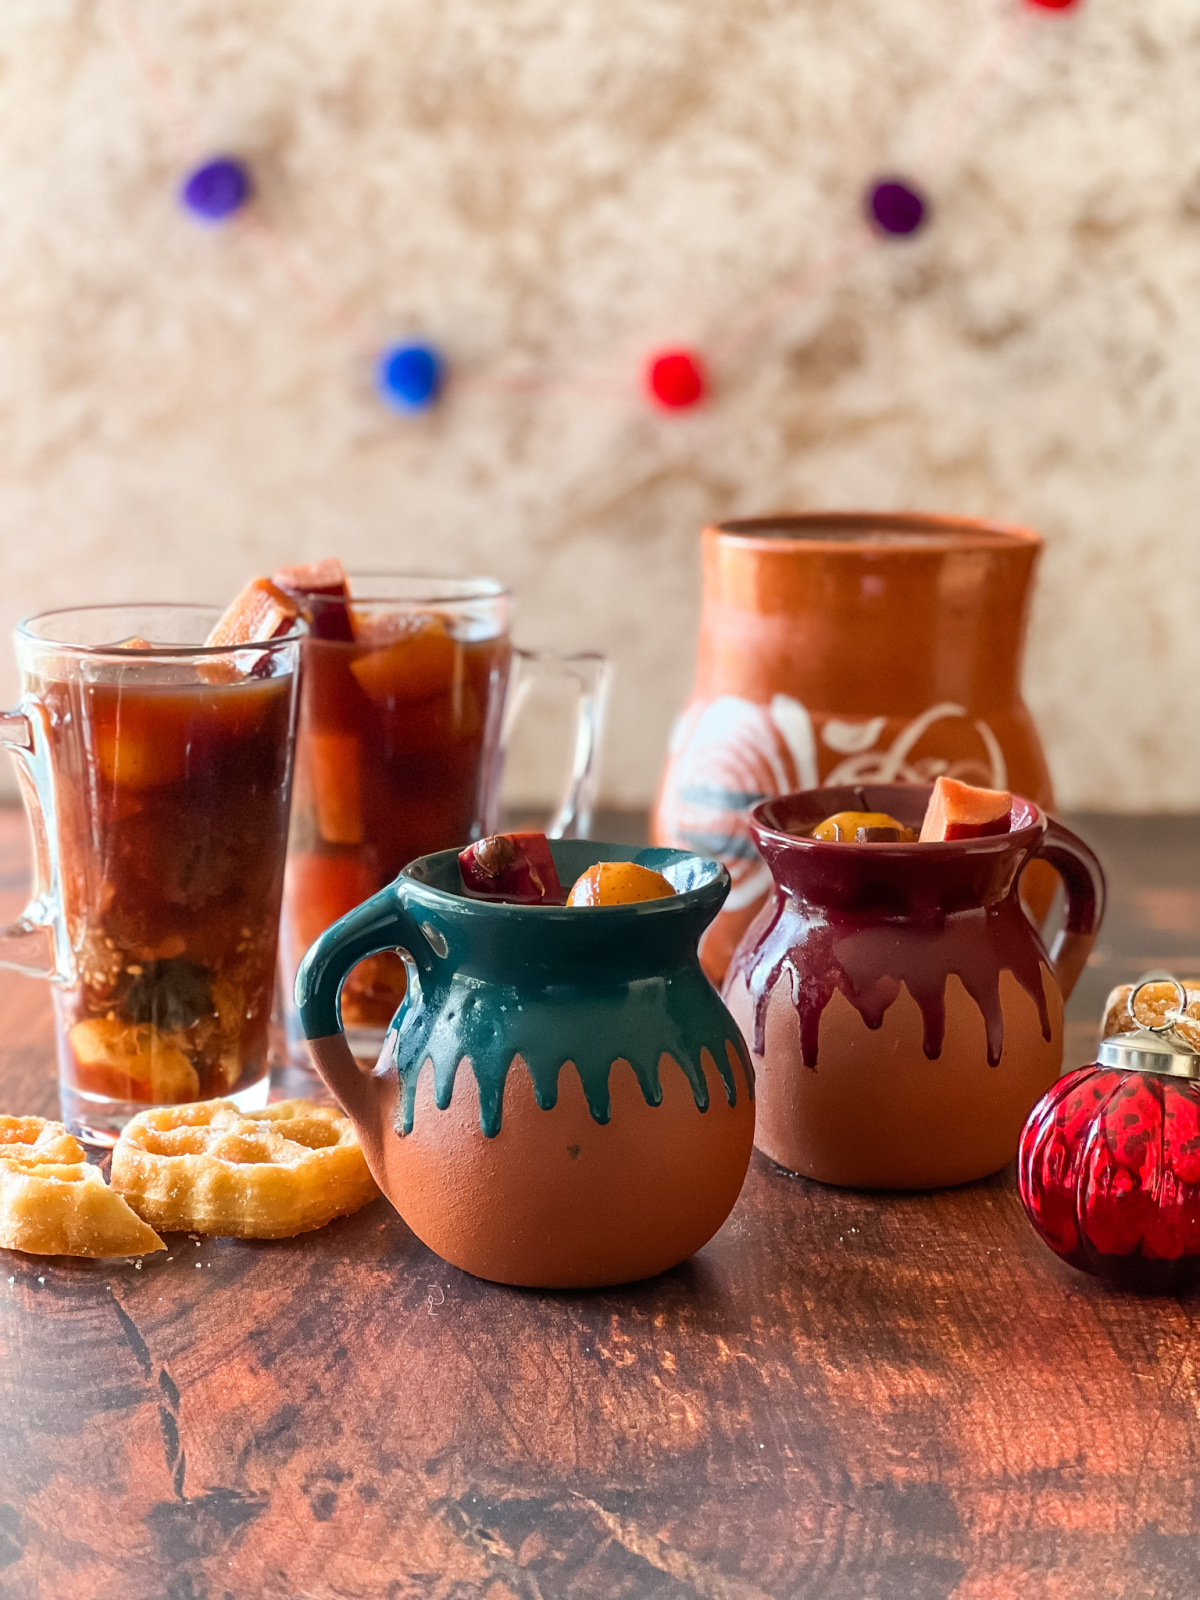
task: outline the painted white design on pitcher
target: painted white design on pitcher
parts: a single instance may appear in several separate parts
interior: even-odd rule
[[[726,907],[734,911],[754,904],[770,886],[770,874],[751,842],[744,813],[763,798],[818,783],[816,741],[808,711],[797,699],[777,694],[769,707],[728,694],[688,709],[676,725],[671,738],[672,763],[659,811],[659,833],[677,845],[721,860],[730,872],[733,886]]]
[[[768,707],[730,694],[688,709],[677,721],[670,739],[670,768],[659,807],[659,835],[665,841],[721,860],[730,872],[733,886],[726,907],[733,912],[753,905],[770,887],[771,875],[752,844],[746,820],[748,810],[764,798],[824,784],[928,782],[943,774],[999,788],[1006,787],[1007,773],[1003,754],[992,730],[983,721],[973,720],[988,759],[951,761],[937,757],[910,760],[912,750],[937,721],[966,718],[966,708],[947,702],[931,707],[900,730],[886,749],[874,748],[887,725],[887,717],[826,720],[820,742],[845,758],[822,780],[819,774],[817,742],[810,713],[798,699],[777,693]]]
[[[827,748],[846,755],[864,752],[872,748],[886,727],[887,718],[875,717],[859,721],[830,718],[824,725],[821,732],[821,741]]]
[[[910,762],[910,753],[933,725],[940,721],[967,718],[965,707],[947,702],[931,707],[900,730],[887,750],[877,751],[862,744],[857,748],[865,753],[852,756],[836,766],[824,779],[825,785],[900,782],[929,783],[944,775],[1002,790],[1007,786],[1007,771],[1002,751],[991,729],[979,719],[972,722],[988,754],[987,763],[970,758],[952,761],[933,756]],[[866,726],[876,730],[875,740],[886,724],[886,718],[872,718]],[[826,738],[823,730],[823,741],[838,751],[848,748]],[[836,725],[843,735],[848,725],[843,722]]]

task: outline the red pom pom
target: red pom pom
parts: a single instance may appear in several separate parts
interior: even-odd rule
[[[683,348],[663,350],[651,358],[646,371],[646,382],[651,395],[660,406],[669,409],[685,408],[697,404],[705,397],[706,381],[702,361],[698,354]]]
[[[1064,10],[1072,8],[1080,3],[1080,0],[1027,0],[1028,4],[1044,9],[1059,9]]]

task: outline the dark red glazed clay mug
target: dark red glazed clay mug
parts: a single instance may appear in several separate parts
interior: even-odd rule
[[[821,820],[839,811],[870,809],[918,828],[931,790],[922,784],[813,789],[764,802],[750,812],[752,835],[773,876],[774,892],[737,947],[724,988],[726,1003],[750,1044],[758,1077],[756,1145],[785,1168],[829,1183],[862,1188],[918,1189],[975,1181],[1013,1158],[1024,1119],[1062,1069],[1062,1007],[1085,964],[1103,916],[1105,877],[1085,843],[1023,798],[1013,797],[1013,829],[1008,835],[933,844],[848,844],[805,837]],[[1035,858],[1049,862],[1066,884],[1066,917],[1049,953],[1017,894],[1021,872]]]

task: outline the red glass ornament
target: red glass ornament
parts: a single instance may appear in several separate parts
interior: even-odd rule
[[[1084,1271],[1137,1289],[1161,1291],[1177,1288],[1200,1275],[1200,1084],[1184,1079],[1091,1064],[1066,1076],[1036,1105],[1023,1130],[1018,1157],[1018,1192],[1036,1232],[1063,1260]]]
[[[1027,0],[1027,3],[1040,9],[1063,10],[1070,9],[1079,4],[1081,0]]]
[[[661,406],[668,409],[681,409],[697,404],[703,399],[706,391],[706,379],[703,364],[699,355],[685,348],[663,350],[651,358],[646,371],[647,386],[653,399]]]

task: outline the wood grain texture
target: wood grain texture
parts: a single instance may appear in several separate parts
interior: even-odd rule
[[[124,1600],[570,1599],[737,1600],[1193,1600],[1200,1587],[1200,1373],[1194,1301],[1124,1297],[1071,1272],[1043,1250],[1022,1218],[1010,1174],[962,1190],[900,1199],[844,1193],[786,1177],[757,1156],[731,1222],[692,1263],[639,1288],[578,1294],[510,1292],[449,1270],[420,1245],[383,1201],[294,1244],[171,1239],[168,1254],[135,1266],[73,1265],[6,1254],[0,1261],[0,1596],[13,1600],[122,1596]],[[1067,1059],[1083,1060],[1108,981],[1164,959],[1198,970],[1196,824],[1080,819],[1112,870],[1115,915],[1074,1010]],[[2,1110],[53,1110],[49,999],[35,983],[6,974],[0,982]],[[0,885],[10,910],[24,879],[20,821],[0,815]]]

